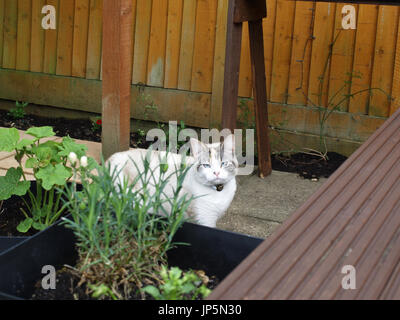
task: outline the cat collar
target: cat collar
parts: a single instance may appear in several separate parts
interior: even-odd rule
[[[224,186],[223,184],[219,184],[215,186],[216,190],[219,192],[223,190]]]

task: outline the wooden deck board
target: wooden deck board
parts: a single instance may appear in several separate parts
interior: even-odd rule
[[[400,109],[389,119],[329,178],[325,184],[278,229],[255,250],[214,290],[208,299],[396,299],[400,299],[399,285],[400,281],[400,168]],[[345,275],[340,272],[345,265],[353,265],[356,271],[356,289],[342,289],[342,280]]]

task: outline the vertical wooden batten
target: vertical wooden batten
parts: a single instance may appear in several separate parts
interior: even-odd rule
[[[265,69],[264,54],[262,20],[260,19],[255,21],[249,21],[249,33],[253,80],[253,86],[255,109],[255,114],[257,137],[258,160],[259,170],[259,174],[262,178],[271,174],[272,170],[271,157],[271,149],[268,128],[268,108],[266,90],[266,82]]]
[[[103,7],[103,57],[102,107],[103,128],[102,135],[102,152],[105,159],[116,152],[127,150],[129,149],[130,125],[130,90],[131,86],[132,54],[132,0],[104,0]]]
[[[222,128],[227,128],[233,131],[236,127],[237,111],[238,88],[240,65],[240,60],[242,36],[242,22],[236,23],[234,21],[235,14],[236,0],[230,0],[229,2],[227,22],[226,48],[225,59],[224,82],[223,90],[222,113],[222,117],[221,122]]]
[[[251,57],[253,86],[255,105],[258,156],[259,176],[263,178],[269,175],[272,170],[271,165],[270,144],[268,134],[268,118],[264,53],[262,19],[267,16],[266,5],[265,0],[250,1],[248,0],[229,0],[227,23],[226,48],[222,111],[222,128],[226,128],[232,131],[236,128],[237,116],[237,104],[239,84],[240,58],[242,46],[242,40],[243,22],[249,21],[249,37]]]

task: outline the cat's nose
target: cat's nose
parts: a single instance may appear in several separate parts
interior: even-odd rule
[[[221,172],[214,172],[214,175],[218,177],[220,173]]]

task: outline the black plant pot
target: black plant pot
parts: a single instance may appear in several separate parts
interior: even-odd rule
[[[75,249],[75,237],[71,229],[66,228],[59,222],[47,229],[31,237],[24,239],[13,239],[8,249],[0,253],[0,299],[29,299],[33,293],[35,283],[43,277],[42,268],[46,265],[51,265],[58,269],[66,264],[72,266],[76,263],[77,257]],[[262,239],[231,232],[206,227],[190,223],[185,223],[175,236],[174,241],[187,243],[191,246],[179,246],[168,253],[169,266],[177,266],[183,269],[188,268],[204,270],[209,275],[216,275],[221,281],[249,254],[261,243]]]
[[[20,235],[22,236],[0,236],[0,254],[7,249],[12,247],[18,244],[24,240],[28,238],[28,236],[24,236]],[[14,203],[18,201],[20,201],[20,197],[15,195],[10,198],[11,199],[5,200],[5,203],[10,202],[10,203]],[[31,181],[31,185],[30,189],[33,193],[34,192],[36,188],[36,181]],[[23,196],[27,202],[29,199],[27,195]],[[12,214],[19,215],[23,215],[19,212],[15,212]]]
[[[29,237],[0,237],[0,254],[8,249],[17,245],[28,238]]]
[[[0,254],[6,250],[10,248],[31,237],[32,236],[26,236],[20,235],[22,236],[0,236]],[[31,181],[31,185],[30,189],[32,192],[36,192],[36,181]],[[20,201],[18,196],[13,196],[9,199],[5,201],[13,202]],[[80,184],[77,184],[77,189],[81,191],[82,187]],[[28,195],[25,195],[24,197],[26,201],[30,201]],[[19,212],[15,212],[16,215],[23,215]],[[67,184],[70,185],[70,183]]]

